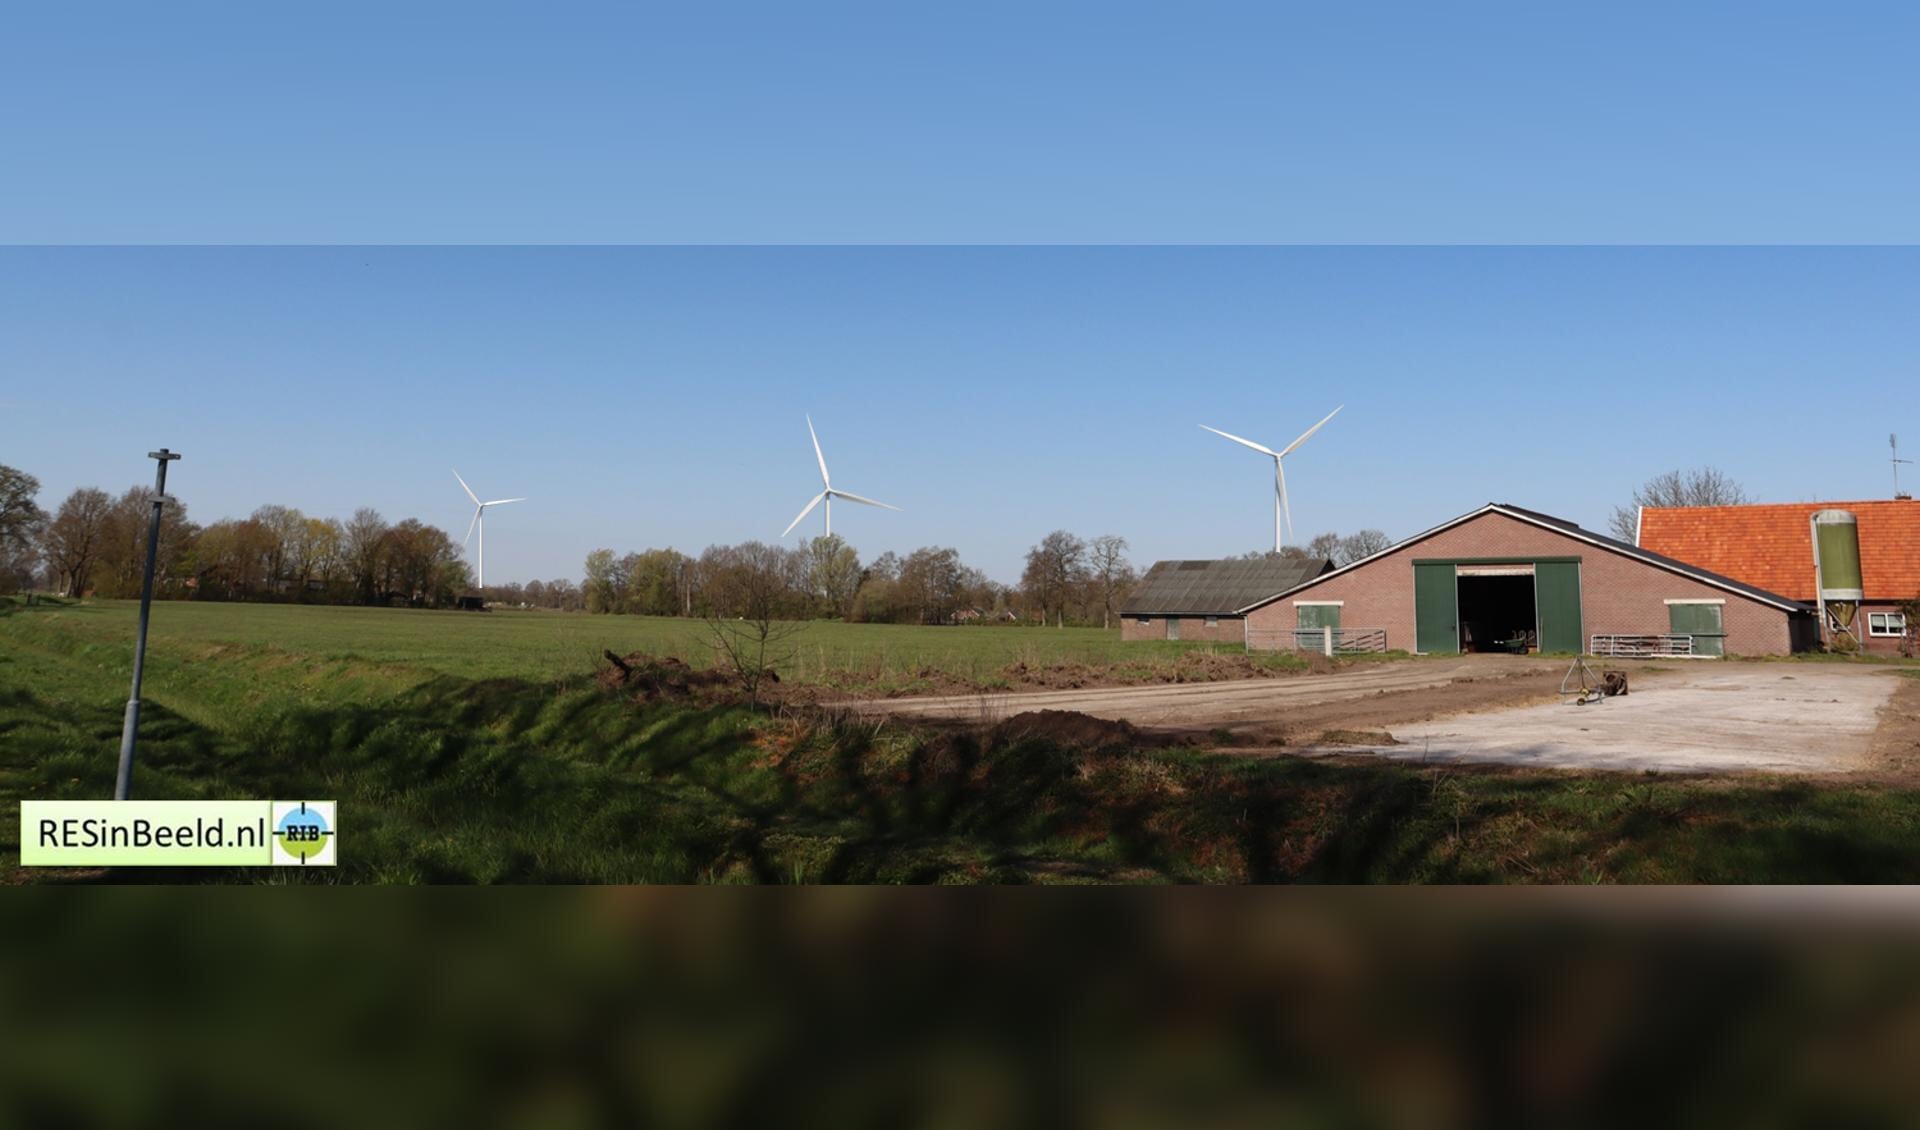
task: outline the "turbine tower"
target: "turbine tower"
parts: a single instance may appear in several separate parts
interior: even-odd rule
[[[861,504],[897,511],[901,508],[831,487],[828,470],[809,416],[807,422],[822,477],[823,490],[811,500],[781,535],[784,539],[818,504],[825,503],[825,531],[827,536],[831,536],[831,507],[833,499],[837,497]]]
[[[487,507],[528,500],[524,498],[509,498],[482,502],[454,469],[453,473],[467,495],[477,506],[462,544],[464,549],[478,529],[479,535],[476,558],[477,588],[484,589],[484,512]]]
[[[1274,550],[1277,554],[1283,547],[1282,525],[1284,520],[1286,534],[1291,535],[1291,519],[1283,466],[1283,458],[1295,450],[1343,409],[1343,404],[1278,452],[1265,446],[1205,425],[1199,425],[1204,429],[1269,456],[1274,460],[1275,480],[1275,539]]]

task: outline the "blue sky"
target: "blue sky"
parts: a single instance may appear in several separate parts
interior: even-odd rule
[[[0,242],[360,243],[851,242],[1897,242],[1920,238],[1920,146],[1914,145],[1920,9],[1910,4],[1165,4],[1161,3],[777,4],[343,3],[12,4],[0,38]]]
[[[362,504],[463,532],[469,512],[448,468],[456,465],[485,497],[532,496],[489,521],[490,578],[577,577],[586,551],[774,538],[818,487],[802,413],[813,413],[837,485],[906,507],[898,514],[842,505],[835,524],[869,558],[884,550],[951,544],[999,579],[1014,580],[1024,551],[1051,528],[1128,536],[1137,560],[1244,552],[1271,542],[1270,472],[1260,457],[1200,431],[1201,423],[1282,444],[1341,402],[1347,409],[1287,463],[1299,537],[1372,525],[1400,538],[1491,499],[1531,506],[1595,526],[1647,476],[1677,466],[1717,464],[1766,501],[1887,496],[1886,432],[1903,431],[1920,452],[1919,248],[354,248],[0,249],[0,460],[40,476],[49,503],[88,483],[116,490],[151,478],[145,452],[163,444],[187,453],[171,480],[201,522],[273,501],[340,517]]]

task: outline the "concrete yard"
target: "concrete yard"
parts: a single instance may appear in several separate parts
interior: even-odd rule
[[[1900,681],[1890,670],[1846,666],[1696,663],[1678,677],[1642,679],[1639,692],[1580,706],[1559,703],[1476,713],[1387,728],[1396,745],[1363,747],[1386,756],[1450,762],[1490,762],[1552,768],[1677,772],[1760,771],[1798,773],[1848,772],[1866,768],[1881,713]]]
[[[1842,773],[1872,768],[1876,749],[1914,747],[1914,710],[1888,708],[1897,689],[1910,707],[1920,695],[1920,683],[1884,666],[1732,661],[1593,662],[1594,668],[1619,666],[1632,678],[1630,694],[1578,707],[1556,694],[1568,661],[1506,656],[1470,656],[1362,666],[1325,674],[1205,684],[1091,689],[872,701],[855,705],[861,711],[989,723],[1027,710],[1067,710],[1183,734],[1202,744],[1252,756],[1362,754],[1430,761],[1612,771]]]

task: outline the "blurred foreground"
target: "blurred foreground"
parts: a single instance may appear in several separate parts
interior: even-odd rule
[[[0,904],[9,950],[0,989],[0,1126],[256,1125],[743,1126],[1615,1126],[1630,1123],[1765,1126],[1903,1126],[1919,1108],[1920,906],[1909,891],[1667,891],[1039,892],[645,890],[385,893],[309,890],[11,890]]]

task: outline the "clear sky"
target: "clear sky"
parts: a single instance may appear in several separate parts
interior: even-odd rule
[[[1909,3],[1231,3],[1095,2],[590,4],[452,2],[142,3],[10,4],[0,35],[0,242],[1055,242],[1895,242],[1920,238],[1920,147],[1915,144],[1920,7]]]
[[[1199,428],[1202,423],[1281,445],[1340,403],[1346,410],[1287,462],[1298,536],[1374,525],[1400,538],[1493,499],[1534,507],[1598,528],[1641,480],[1674,466],[1719,465],[1764,501],[1887,496],[1886,432],[1903,431],[1920,455],[1920,248],[718,248],[60,249],[0,248],[0,460],[40,476],[48,504],[83,484],[119,490],[152,476],[144,452],[165,444],[186,453],[171,482],[201,522],[275,502],[342,518],[361,504],[463,533],[470,511],[448,468],[457,467],[484,497],[532,496],[489,519],[490,578],[577,577],[586,551],[774,538],[819,486],[802,413],[812,412],[837,486],[905,507],[903,514],[837,506],[836,525],[864,554],[949,544],[1000,580],[1016,580],[1023,552],[1052,528],[1128,536],[1138,561],[1239,553],[1271,544],[1270,463]]]

